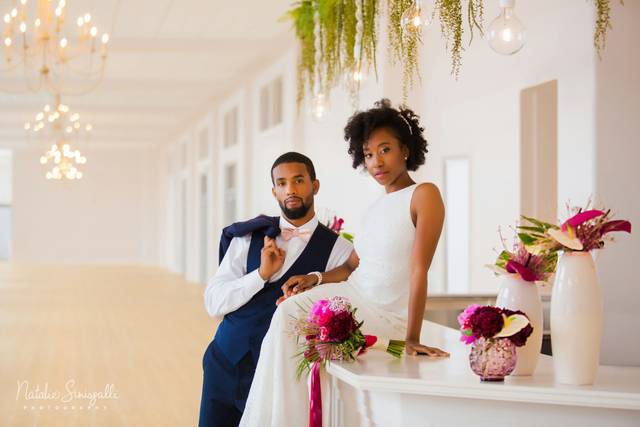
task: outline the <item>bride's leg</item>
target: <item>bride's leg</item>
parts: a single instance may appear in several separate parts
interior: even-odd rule
[[[299,351],[295,338],[292,334],[292,320],[300,316],[300,306],[309,306],[311,301],[336,295],[351,297],[351,287],[345,283],[318,287],[312,290],[288,299],[279,305],[272,319],[269,330],[263,341],[260,356],[242,420],[240,425],[246,427],[271,426],[276,427],[297,427],[307,425],[309,406],[307,377],[296,378],[296,355]],[[328,420],[329,413],[324,416]]]

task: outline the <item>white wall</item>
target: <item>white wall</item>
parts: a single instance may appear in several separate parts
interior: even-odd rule
[[[82,150],[88,160],[83,167],[84,179],[77,181],[47,181],[44,176],[47,169],[38,162],[44,151],[40,148],[19,148],[14,151],[13,202],[13,245],[12,260],[18,262],[152,264],[157,264],[157,250],[156,229],[157,207],[155,203],[158,188],[153,180],[157,163],[153,150],[131,149],[89,148]]]
[[[620,234],[616,236],[616,242],[606,247],[598,256],[597,261],[604,298],[604,329],[602,347],[602,363],[609,364],[640,366],[640,343],[636,338],[640,325],[640,281],[635,263],[640,259],[640,240],[637,235],[640,224],[640,198],[637,187],[640,182],[640,169],[637,164],[640,157],[640,67],[640,52],[634,44],[640,39],[640,28],[638,22],[640,15],[640,2],[627,1],[624,7],[613,8],[613,28],[609,33],[606,50],[602,60],[596,63],[596,199],[615,211],[615,217],[632,221],[632,235]]]

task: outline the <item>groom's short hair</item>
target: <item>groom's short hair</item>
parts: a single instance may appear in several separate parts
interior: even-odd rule
[[[312,181],[316,181],[316,175],[314,166],[310,158],[300,153],[296,152],[287,152],[278,157],[273,164],[271,168],[271,173],[272,183],[274,183],[273,174],[273,170],[279,165],[285,163],[300,163],[304,164],[307,170]]]

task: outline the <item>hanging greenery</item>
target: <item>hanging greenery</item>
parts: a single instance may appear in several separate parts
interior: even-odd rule
[[[299,0],[284,17],[292,22],[299,42],[300,52],[298,61],[297,98],[299,107],[307,93],[311,93],[316,86],[326,94],[341,82],[341,77],[349,74],[358,67],[364,72],[374,71],[377,77],[377,65],[376,52],[378,43],[376,29],[380,14],[380,0]],[[466,26],[469,33],[468,46],[473,40],[476,29],[483,36],[484,5],[486,0],[435,0],[432,16],[438,15],[442,34],[451,57],[451,74],[457,79],[461,70],[464,47],[465,18],[462,10],[466,10]],[[388,46],[391,63],[401,65],[403,98],[406,99],[409,91],[420,78],[418,51],[421,40],[421,31],[403,31],[401,21],[403,14],[414,5],[415,0],[386,0]],[[594,45],[600,57],[605,49],[607,31],[612,28],[610,14],[610,0],[592,0],[596,8]],[[314,14],[317,9],[319,14],[320,34],[320,64],[316,64],[316,46],[314,38]],[[358,22],[362,23],[361,40],[356,40]],[[360,46],[359,52],[355,52],[356,46]],[[359,9],[362,16],[356,16]],[[466,1],[466,9],[462,4]]]
[[[293,25],[299,42],[299,50],[297,72],[297,102],[299,106],[305,95],[305,87],[314,87],[315,79],[315,51],[314,28],[314,12],[313,5],[311,0],[304,0],[299,2],[296,7],[287,12],[284,18],[293,21]]]
[[[371,72],[371,66],[377,79],[377,65],[376,56],[377,44],[376,21],[378,10],[378,0],[358,0],[362,2],[363,19],[362,40],[362,50],[360,56],[360,62],[367,65],[366,71]]]
[[[464,32],[461,0],[436,0],[436,9],[439,15],[442,34],[446,41],[446,46],[451,54],[452,63],[451,68],[451,73],[457,80],[462,63],[463,39]],[[469,46],[473,40],[474,32],[474,27],[483,35],[483,15],[484,9],[483,0],[468,0],[467,13],[467,19],[470,35]]]
[[[596,8],[596,18],[594,36],[594,45],[601,60],[602,56],[602,52],[604,51],[606,43],[606,34],[608,30],[612,28],[610,17],[610,0],[594,0]],[[620,4],[624,6],[624,0],[620,0]]]
[[[402,71],[402,84],[403,100],[406,100],[409,91],[414,85],[416,78],[420,80],[420,75],[418,59],[418,42],[420,42],[420,31],[403,31],[401,24],[401,19],[406,10],[413,4],[413,0],[387,0],[387,7],[388,21],[387,30],[389,41],[389,55],[393,65],[400,64]]]
[[[292,21],[300,44],[300,53],[298,63],[297,99],[299,107],[306,93],[311,92],[316,85],[326,94],[339,83],[341,77],[352,70],[357,63],[365,70],[374,69],[377,73],[376,62],[376,51],[377,43],[376,26],[379,0],[301,0],[283,18]],[[321,51],[322,64],[315,64],[314,21],[314,14],[318,9],[321,34]],[[361,50],[357,59],[354,55],[354,47],[356,43],[357,8],[356,1],[361,2],[362,14],[362,31]]]

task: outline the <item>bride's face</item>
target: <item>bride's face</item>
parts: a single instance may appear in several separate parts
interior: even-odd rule
[[[387,185],[394,182],[398,177],[407,171],[406,162],[406,157],[408,154],[408,148],[399,141],[395,134],[386,128],[379,128],[372,132],[367,142],[363,143],[363,150],[366,168],[370,175],[381,185]]]

